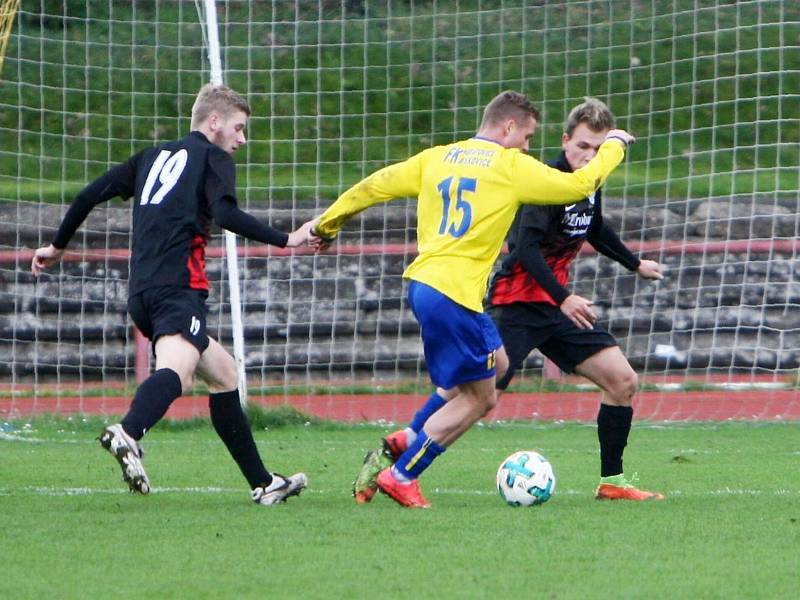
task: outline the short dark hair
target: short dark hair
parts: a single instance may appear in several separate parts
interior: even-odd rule
[[[598,132],[606,130],[613,129],[615,125],[615,117],[606,104],[598,99],[590,97],[585,97],[583,103],[573,108],[569,114],[566,122],[565,129],[566,135],[571,136],[574,130],[579,124],[584,123],[594,132]]]
[[[495,125],[509,119],[513,119],[519,123],[532,116],[538,122],[540,118],[540,113],[525,95],[515,91],[506,90],[493,98],[486,107],[484,111],[481,126],[490,125]]]
[[[191,121],[191,128],[196,130],[214,111],[226,117],[235,111],[242,111],[249,117],[251,113],[250,106],[242,96],[227,86],[221,85],[215,85],[210,83],[203,86],[200,90],[192,108]]]

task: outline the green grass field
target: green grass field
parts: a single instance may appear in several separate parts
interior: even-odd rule
[[[640,425],[634,427],[626,457],[628,472],[639,471],[642,485],[667,493],[667,501],[656,503],[598,503],[591,495],[597,479],[598,462],[594,427],[571,424],[514,423],[482,426],[470,432],[425,475],[424,488],[434,507],[427,511],[404,510],[382,496],[366,507],[353,504],[349,486],[364,452],[388,430],[377,426],[309,425],[260,429],[255,435],[267,463],[277,471],[303,470],[309,474],[310,490],[284,505],[267,508],[251,504],[244,482],[207,424],[161,425],[146,438],[146,465],[155,490],[146,498],[124,492],[116,464],[95,442],[101,421],[38,419],[26,426],[24,422],[6,423],[0,436],[0,509],[5,529],[0,549],[0,597],[7,598],[251,598],[274,597],[331,598],[588,598],[796,598],[800,568],[800,484],[797,477],[800,454],[800,423]],[[494,489],[494,470],[505,456],[523,447],[539,450],[553,462],[558,480],[557,493],[546,506],[518,510],[504,505]]]

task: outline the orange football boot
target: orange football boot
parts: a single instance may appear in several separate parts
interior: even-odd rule
[[[404,483],[397,480],[391,472],[391,466],[380,472],[376,480],[378,489],[390,497],[402,506],[410,508],[428,508],[431,506],[427,499],[422,495],[418,480],[414,480],[409,483]]]
[[[660,493],[647,491],[638,489],[630,482],[625,479],[623,475],[607,477],[605,482],[601,482],[595,493],[595,498],[599,500],[629,500],[636,501],[659,500],[664,500],[665,496]]]

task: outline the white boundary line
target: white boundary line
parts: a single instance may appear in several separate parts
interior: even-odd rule
[[[5,486],[0,488],[0,497],[19,494],[32,494],[48,497],[106,495],[133,495],[124,487],[116,488],[68,487],[61,488],[53,486],[24,486],[18,488]],[[698,492],[675,490],[666,490],[667,499],[681,497],[767,496],[786,497],[800,497],[800,489],[793,490],[782,488],[771,490],[726,487],[718,489]],[[228,488],[209,486],[211,487],[157,487],[152,489],[151,494],[179,493],[192,494],[229,494],[246,495],[246,488]],[[468,490],[453,488],[432,488],[431,494],[466,496],[497,496],[496,490]],[[557,489],[555,496],[594,496],[593,490]],[[349,493],[340,493],[338,489],[311,489],[303,492],[319,495],[347,497]]]

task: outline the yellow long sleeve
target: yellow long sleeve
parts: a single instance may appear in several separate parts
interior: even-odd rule
[[[403,277],[430,285],[456,302],[480,313],[489,275],[520,204],[568,204],[585,198],[597,189],[624,157],[623,145],[614,140],[605,142],[591,162],[574,173],[565,173],[550,167],[516,149],[509,149],[489,140],[474,138],[448,145],[435,147],[420,153],[406,161],[379,170],[345,192],[323,214],[315,231],[327,238],[334,237],[347,219],[374,204],[398,197],[417,197],[417,234],[418,256],[406,270]]]

